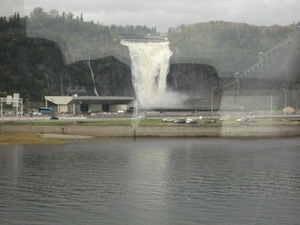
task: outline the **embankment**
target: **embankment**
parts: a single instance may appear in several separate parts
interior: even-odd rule
[[[236,126],[210,127],[188,126],[143,126],[135,128],[128,126],[62,126],[24,125],[20,126],[10,125],[2,125],[0,128],[0,133],[10,134],[15,133],[45,134],[77,135],[81,135],[99,137],[176,137],[275,137],[296,136],[300,136],[300,126]]]

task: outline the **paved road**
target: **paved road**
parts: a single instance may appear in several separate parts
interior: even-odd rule
[[[26,116],[21,117],[15,116],[6,116],[0,117],[0,121],[26,121],[30,122],[55,121],[86,120],[95,120],[93,121],[102,120],[107,120],[116,119],[120,120],[127,119],[135,119],[135,118],[134,114],[127,114],[123,115],[116,115],[94,116],[73,116],[57,115],[58,119],[59,120],[50,120],[50,116],[48,115],[36,116],[32,117]],[[229,115],[228,118],[239,118],[244,117],[257,118],[255,119],[262,118],[276,118],[281,119],[286,118],[292,120],[300,120],[300,115],[267,115],[265,114],[261,115],[259,114],[255,115],[233,114],[234,115]],[[196,119],[200,119],[199,118],[200,115],[194,115],[190,113],[162,114],[164,115],[158,114],[152,114],[150,113],[145,116],[148,118],[153,118],[160,119],[168,117],[174,118],[191,117]],[[217,115],[212,116],[207,114],[202,116],[204,118],[202,119],[209,118],[214,117],[214,118],[218,117],[220,118],[223,116]]]
[[[30,117],[22,116],[24,117],[13,116],[9,117],[11,116],[5,117],[7,116],[3,116],[1,119],[1,121],[29,121],[34,122],[51,121],[56,121],[73,120],[84,120],[88,118],[86,117],[77,116],[71,117],[61,116],[57,117],[60,119],[56,120],[50,120],[50,116],[40,116]]]

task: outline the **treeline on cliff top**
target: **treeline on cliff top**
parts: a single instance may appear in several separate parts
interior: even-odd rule
[[[84,15],[75,16],[71,13],[59,13],[56,9],[46,13],[41,7],[36,7],[29,16],[22,18],[16,13],[10,17],[0,17],[0,96],[4,97],[8,94],[19,92],[25,101],[43,101],[45,95],[56,94],[54,86],[61,89],[67,88],[61,86],[61,80],[67,77],[72,81],[72,71],[77,71],[77,76],[81,74],[81,68],[75,62],[89,58],[96,59],[113,56],[121,58],[127,54],[126,48],[120,44],[120,39],[138,39],[148,37],[155,37],[162,35],[154,27],[150,28],[144,25],[136,26],[128,25],[124,26],[112,25],[108,26],[90,21],[84,21]],[[212,59],[218,67],[218,71],[224,76],[231,76],[237,71],[243,71],[258,61],[258,52],[265,52],[292,34],[297,28],[296,23],[288,26],[256,26],[243,23],[237,23],[218,21],[212,21],[186,25],[183,24],[174,28],[170,28],[167,34],[173,54],[171,62],[175,62],[179,59],[197,60],[206,59]],[[107,60],[98,61],[94,73],[100,75],[108,69]],[[49,82],[49,70],[53,75],[52,82]],[[86,74],[77,80],[85,81]],[[73,65],[66,68],[66,64]],[[59,93],[64,93],[63,89]]]

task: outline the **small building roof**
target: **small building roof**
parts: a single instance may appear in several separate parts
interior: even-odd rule
[[[53,103],[58,105],[62,105],[73,104],[73,103],[78,104],[107,104],[111,105],[124,104],[128,104],[134,100],[135,99],[134,97],[118,96],[45,96],[45,99]]]
[[[46,100],[58,105],[65,105],[69,104],[72,100],[73,97],[71,96],[45,96],[45,98]]]
[[[83,104],[107,104],[111,105],[118,104],[128,104],[135,99],[133,98],[135,97],[131,97],[105,96],[80,96],[76,97],[73,97],[71,104],[72,103],[79,103],[81,102]]]

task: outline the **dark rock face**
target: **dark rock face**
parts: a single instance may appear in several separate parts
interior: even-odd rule
[[[169,73],[167,77],[167,81],[169,88],[177,92],[184,93],[188,94],[191,97],[209,97],[213,87],[219,87],[219,79],[218,74],[216,70],[213,66],[207,64],[187,63],[180,63],[176,64],[171,64],[170,66]]]
[[[219,86],[219,81],[217,71],[211,66],[206,64],[186,63],[182,63],[180,64],[171,64],[167,78],[167,84],[169,89],[180,93],[185,93],[191,96],[196,97],[208,95],[210,96],[211,87]],[[95,85],[98,95],[107,96],[135,96],[131,78],[131,71],[128,65],[119,61],[115,57],[111,56],[105,58],[93,60],[90,63],[92,69],[94,74]],[[72,80],[72,86],[85,86],[87,96],[88,95],[95,95],[93,80],[87,61],[82,61],[69,65],[68,66],[68,71]]]
[[[21,89],[25,91],[20,95],[35,101],[43,101],[43,96],[48,95],[70,95],[77,92],[70,92],[69,87],[84,87],[76,94],[83,95],[96,95],[96,91],[99,96],[135,96],[134,90],[132,85],[131,70],[128,64],[122,62],[113,56],[90,60],[82,60],[66,65],[59,46],[54,42],[45,39],[37,38],[25,38],[22,44],[20,42],[15,54],[17,57],[15,63],[18,67],[18,71],[14,77],[16,85],[14,92]],[[170,67],[169,73],[167,77],[168,88],[178,92],[187,93],[192,96],[197,96],[206,92],[205,90],[218,85],[218,76],[216,70],[211,66],[203,64],[189,63],[172,63]],[[4,79],[6,75],[9,76],[6,72],[2,77]],[[2,90],[6,91],[4,86]]]
[[[71,85],[74,86],[84,86],[87,93],[82,93],[82,95],[96,95],[95,90],[99,96],[134,96],[134,91],[132,86],[131,77],[131,72],[129,67],[125,64],[119,61],[113,56],[103,58],[90,61],[90,69],[87,61],[81,61],[68,65],[68,71],[72,80]],[[94,80],[93,81],[92,72],[94,76]]]

